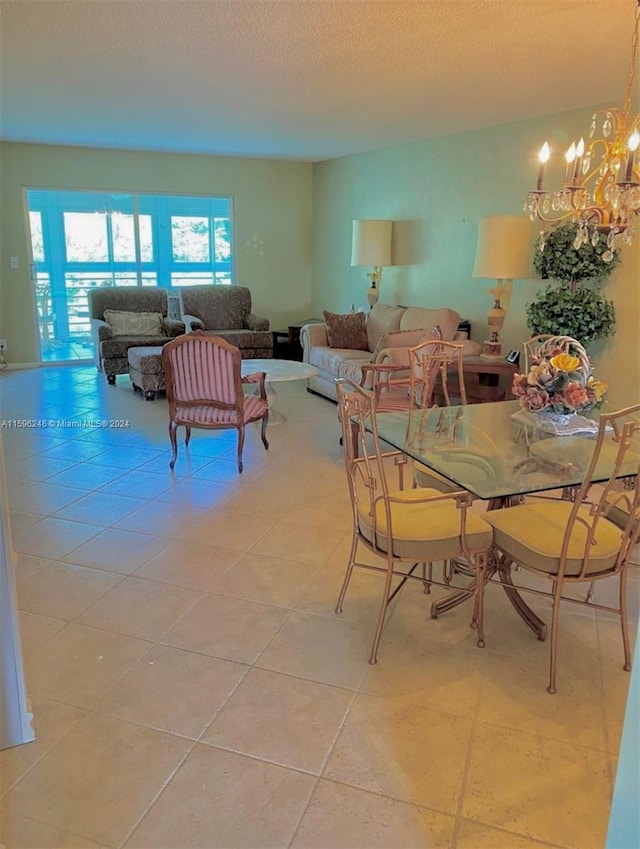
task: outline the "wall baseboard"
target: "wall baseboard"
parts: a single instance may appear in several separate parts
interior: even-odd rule
[[[32,363],[13,363],[7,364],[6,369],[2,369],[2,371],[6,371],[26,369],[34,369],[42,367],[45,364],[34,362]]]

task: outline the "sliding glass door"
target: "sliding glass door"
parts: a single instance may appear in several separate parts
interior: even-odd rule
[[[32,274],[42,360],[46,362],[88,359],[93,357],[87,297],[87,290],[93,287],[128,286],[161,286],[168,288],[200,284],[230,284],[233,278],[231,199],[43,190],[28,189],[27,194],[32,256]]]

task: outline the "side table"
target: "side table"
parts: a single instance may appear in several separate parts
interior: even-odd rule
[[[509,400],[513,400],[512,387],[513,378],[519,369],[518,365],[512,364],[503,359],[494,360],[484,358],[480,356],[463,357],[463,373],[467,403],[483,403]],[[457,376],[454,370],[448,378],[448,388],[453,396],[459,393]],[[439,403],[445,399],[436,397],[435,402]]]
[[[276,330],[272,330],[273,342],[273,354],[274,358],[298,361],[302,361],[303,352],[300,342],[300,334],[301,328],[304,324],[315,323],[323,323],[323,320],[311,318],[289,325],[286,329]]]

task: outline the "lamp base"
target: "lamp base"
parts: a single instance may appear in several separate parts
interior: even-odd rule
[[[371,309],[378,301],[379,297],[379,289],[376,287],[375,280],[367,292],[367,299]]]
[[[483,350],[480,356],[485,359],[492,360],[497,360],[502,359],[502,350],[500,341],[485,340],[483,344]]]

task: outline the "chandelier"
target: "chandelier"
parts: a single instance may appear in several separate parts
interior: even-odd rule
[[[640,115],[630,115],[633,83],[636,68],[640,10],[640,0],[638,0],[635,15],[635,24],[631,47],[631,57],[622,109],[614,108],[596,111],[593,115],[587,144],[582,137],[578,143],[572,142],[565,154],[565,174],[561,189],[548,191],[543,188],[544,170],[552,152],[546,141],[539,152],[539,167],[536,189],[528,193],[523,210],[532,218],[554,226],[568,219],[578,224],[574,247],[578,249],[589,240],[594,247],[601,237],[606,237],[607,247],[601,258],[606,262],[611,261],[620,241],[631,244],[635,217],[640,211],[640,159],[637,154],[640,141]],[[540,248],[544,249],[544,230],[541,235]]]

